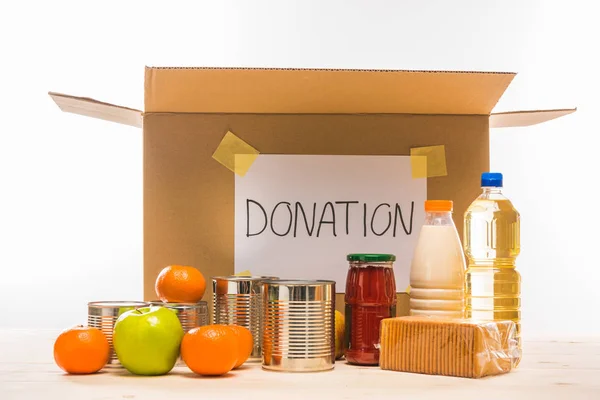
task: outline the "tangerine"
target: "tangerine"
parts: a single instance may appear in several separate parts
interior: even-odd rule
[[[253,337],[251,331],[245,327],[238,325],[228,325],[230,329],[232,329],[238,340],[238,345],[237,362],[234,369],[239,367],[247,361],[253,351],[254,343]]]
[[[193,328],[184,335],[181,345],[181,356],[186,365],[195,373],[201,375],[213,376],[224,375],[233,369],[237,365],[238,351],[238,341],[237,336],[232,329],[225,325],[208,325],[200,327]]]
[[[205,279],[202,273],[196,268],[189,266],[172,265],[164,268],[157,277],[155,284],[155,291],[160,300],[164,302],[187,303],[195,303],[200,301],[205,293],[206,285]]]
[[[110,346],[107,338],[102,331],[96,328],[78,325],[62,332],[55,341],[54,346],[54,358],[57,365],[64,371],[70,374],[89,374],[97,372],[105,366],[109,359],[110,353]]]

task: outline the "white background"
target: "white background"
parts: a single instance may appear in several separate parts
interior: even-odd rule
[[[350,253],[389,253],[397,255],[394,267],[397,292],[404,292],[410,283],[410,265],[425,216],[423,204],[427,197],[427,178],[412,178],[411,156],[339,156],[301,155],[266,155],[260,154],[243,177],[235,176],[235,272],[250,270],[254,275],[273,276],[285,279],[308,279],[335,280],[337,293],[345,293],[348,264],[344,256]],[[318,225],[323,214],[323,221],[331,221],[335,212],[335,237],[333,224]],[[399,205],[408,236],[396,211],[396,205]],[[291,204],[290,209],[281,204],[274,213],[274,207],[283,200]],[[352,201],[359,204],[335,205],[335,201]],[[247,204],[249,198],[263,206],[266,217],[257,204]],[[301,211],[296,212],[296,202],[301,203],[307,222]],[[372,221],[376,206],[387,202],[388,207],[380,207]],[[333,202],[333,212],[330,206],[324,209],[326,202]],[[365,234],[364,204],[367,208]],[[306,224],[312,229],[312,235],[308,234]],[[377,237],[371,230],[379,233],[387,232]],[[248,237],[247,232],[255,234]]]
[[[138,129],[61,113],[45,92],[51,90],[89,96],[134,107],[143,107],[143,65],[175,65],[505,70],[520,73],[498,105],[497,110],[579,106],[577,114],[528,129],[504,129],[491,132],[492,168],[505,174],[506,191],[522,214],[522,254],[517,263],[523,277],[523,328],[525,337],[600,334],[600,275],[598,213],[599,86],[600,62],[597,53],[600,24],[592,1],[307,1],[196,1],[192,3],[137,1],[4,1],[0,15],[0,116],[0,327],[37,327],[62,328],[85,321],[86,301],[104,299],[136,299],[142,296],[142,137]]]

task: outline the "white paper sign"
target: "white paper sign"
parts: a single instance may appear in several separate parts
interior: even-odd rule
[[[346,255],[352,253],[391,253],[397,256],[394,269],[398,293],[404,291],[409,284],[410,265],[424,216],[423,204],[427,197],[426,179],[412,179],[410,156],[259,155],[244,177],[235,176],[235,272],[250,270],[253,275],[275,276],[287,279],[320,279],[335,280],[337,293],[344,293],[348,268]]]

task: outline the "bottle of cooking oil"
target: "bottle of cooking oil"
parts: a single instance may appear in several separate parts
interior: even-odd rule
[[[518,351],[514,356],[515,364],[519,363],[522,355],[521,346],[520,303],[520,275],[516,270],[516,259],[520,252],[520,215],[509,199],[502,194],[503,174],[486,172],[481,175],[482,192],[467,209],[464,220],[464,244],[467,261],[465,297],[466,303],[466,317],[481,320],[513,320],[517,325]]]

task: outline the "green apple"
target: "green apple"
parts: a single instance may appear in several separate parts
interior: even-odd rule
[[[133,310],[136,308],[134,307],[120,307],[118,313],[117,317],[122,315],[124,313],[128,311]]]
[[[180,346],[184,333],[182,326],[175,312],[167,308],[159,306],[151,306],[128,311],[122,314],[115,323],[113,334],[113,345],[117,356],[122,366],[132,373],[138,375],[163,375],[169,373],[176,363],[180,353]]]

